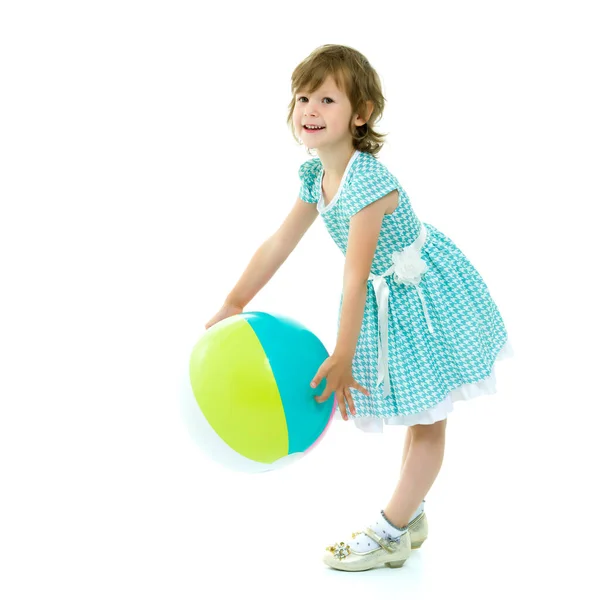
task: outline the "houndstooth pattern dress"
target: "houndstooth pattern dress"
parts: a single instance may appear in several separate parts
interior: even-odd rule
[[[514,356],[501,315],[481,275],[452,241],[433,226],[418,219],[404,190],[385,166],[375,156],[357,150],[350,159],[335,197],[325,207],[322,194],[323,167],[319,158],[310,159],[300,166],[299,175],[301,182],[299,196],[303,201],[316,204],[327,230],[338,247],[345,255],[351,218],[363,208],[394,190],[399,190],[399,206],[393,213],[384,217],[368,284],[363,321],[353,361],[353,377],[370,391],[370,397],[352,389],[356,415],[347,415],[365,432],[382,432],[384,423],[390,425],[430,424],[446,418],[456,401],[495,393],[495,361]],[[338,329],[343,298],[343,292],[338,317]],[[341,418],[338,408],[336,418]]]

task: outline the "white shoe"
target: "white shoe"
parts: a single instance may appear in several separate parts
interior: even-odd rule
[[[411,552],[411,542],[409,530],[404,531],[398,538],[382,538],[370,528],[352,534],[353,538],[362,532],[380,545],[374,549],[364,552],[355,551],[343,541],[327,548],[323,558],[324,563],[334,569],[346,571],[364,571],[384,565],[393,568],[402,567]]]

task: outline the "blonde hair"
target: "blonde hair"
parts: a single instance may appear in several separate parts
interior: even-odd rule
[[[386,134],[376,132],[373,127],[382,115],[385,103],[379,76],[363,54],[348,46],[327,44],[317,48],[294,69],[291,79],[292,100],[289,105],[287,123],[295,140],[301,144],[294,130],[293,115],[296,99],[296,93],[300,90],[311,93],[320,87],[327,77],[331,75],[339,89],[345,92],[350,101],[353,115],[357,113],[365,118],[368,100],[373,101],[373,110],[366,124],[356,127],[353,123],[350,129],[353,147],[357,150],[375,155],[381,150]],[[310,148],[306,151],[311,155]]]

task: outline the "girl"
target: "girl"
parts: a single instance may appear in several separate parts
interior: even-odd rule
[[[321,366],[311,385],[315,388],[325,377],[326,389],[316,400],[322,402],[335,393],[340,419],[351,420],[365,432],[381,432],[384,424],[408,425],[401,467],[401,477],[388,504],[371,526],[326,549],[323,562],[337,570],[360,571],[383,565],[398,568],[429,534],[423,500],[440,471],[444,452],[446,421],[455,401],[495,393],[494,362],[512,354],[503,320],[480,274],[449,238],[431,225],[421,222],[413,211],[408,196],[391,172],[376,158],[385,137],[372,128],[383,112],[384,100],[379,77],[362,53],[342,45],[325,45],[316,49],[293,71],[288,121],[296,140],[318,155],[299,166],[300,196],[277,232],[261,245],[218,313],[206,324],[207,328],[227,317],[239,313],[281,266],[320,213],[331,236],[346,256],[336,349]]]

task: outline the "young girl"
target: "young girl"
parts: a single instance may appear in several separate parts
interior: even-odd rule
[[[326,390],[315,400],[324,402],[334,392],[340,416],[367,432],[381,432],[384,425],[408,425],[399,482],[387,506],[378,515],[371,526],[326,549],[323,562],[338,570],[359,571],[383,565],[401,567],[412,550],[421,546],[428,533],[423,500],[440,471],[444,452],[446,419],[455,401],[495,393],[494,362],[512,354],[503,320],[480,274],[452,241],[432,225],[420,222],[396,177],[376,158],[385,137],[372,128],[383,112],[384,100],[378,75],[363,54],[347,46],[327,45],[317,48],[294,70],[288,120],[296,139],[318,155],[299,166],[300,196],[277,232],[261,245],[219,312],[207,323],[206,327],[240,312],[281,266],[319,214],[331,236],[346,257],[336,348],[314,376],[313,388],[326,378]]]

